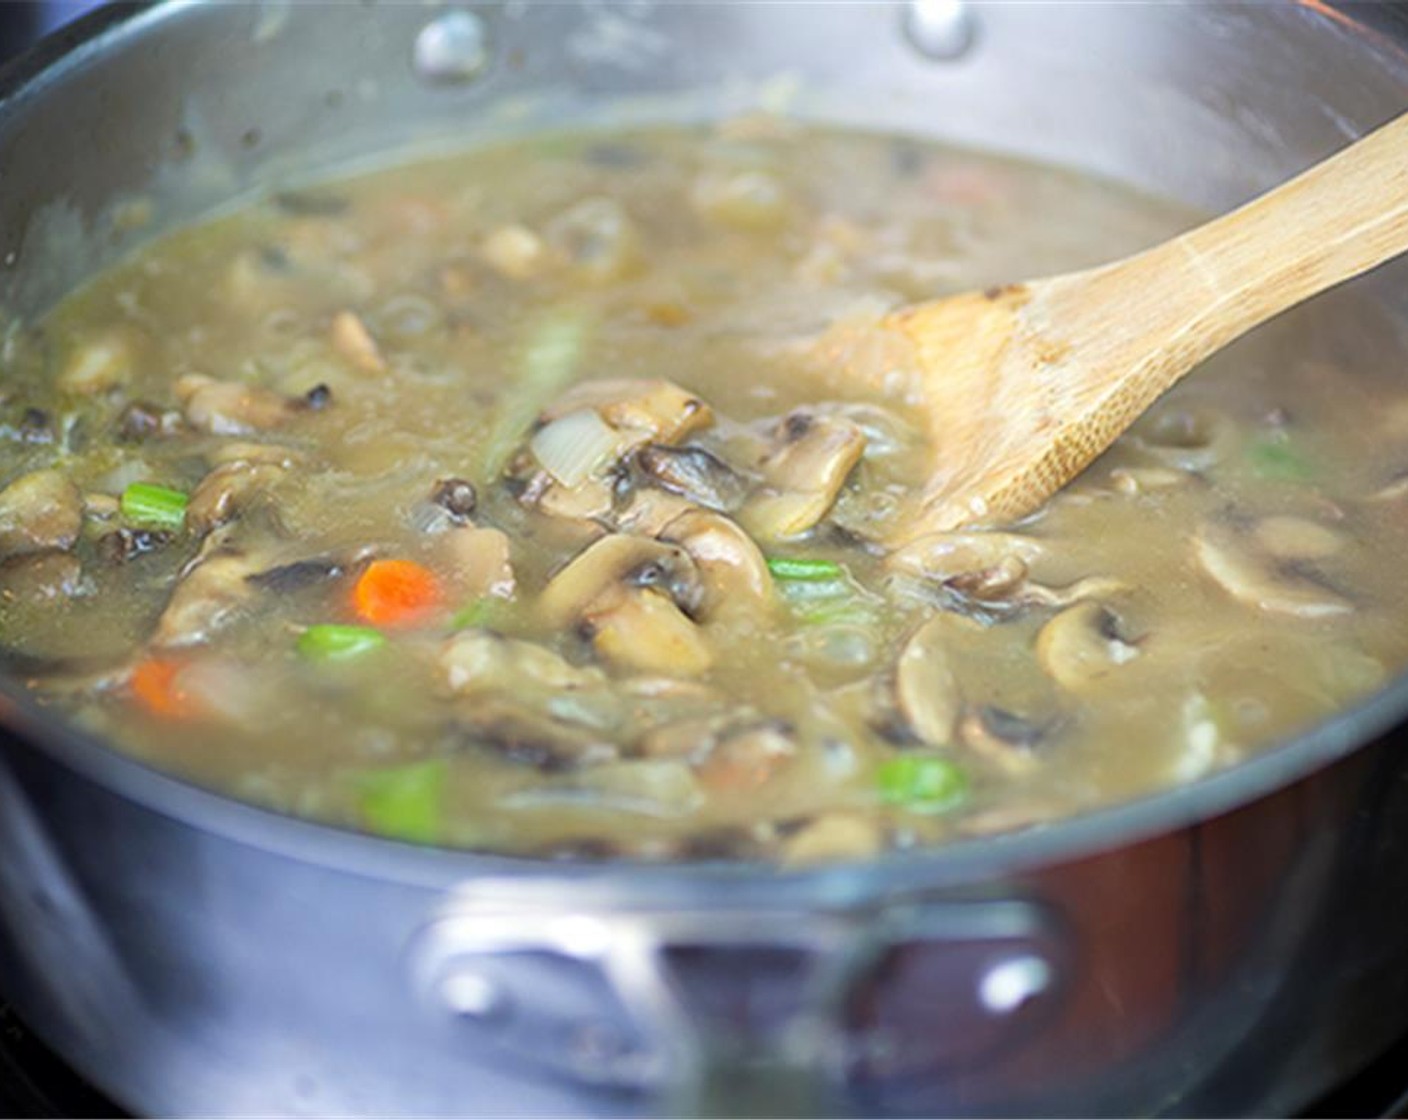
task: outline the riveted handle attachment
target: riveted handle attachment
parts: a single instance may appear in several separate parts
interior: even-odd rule
[[[538,883],[479,883],[458,893],[420,934],[410,954],[416,983],[434,1013],[454,1015],[473,1045],[493,1047],[532,1076],[546,1072],[598,1089],[650,1094],[660,1110],[675,1115],[826,1115],[841,1109],[848,1083],[941,1071],[951,1061],[977,1062],[1005,1053],[1041,1012],[1056,1005],[1067,952],[1058,924],[1041,906],[1025,901],[927,900],[856,910],[728,909],[652,911],[562,905],[572,890]]]

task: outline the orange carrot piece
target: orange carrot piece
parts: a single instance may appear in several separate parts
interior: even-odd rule
[[[181,687],[178,676],[183,666],[181,662],[166,658],[155,657],[140,662],[133,670],[129,684],[133,696],[152,714],[171,719],[189,719],[200,715],[199,706],[195,699]]]
[[[358,580],[353,591],[353,606],[357,617],[371,625],[385,627],[414,627],[444,603],[444,595],[439,580],[429,569],[413,561],[402,559],[377,560],[369,565]]]

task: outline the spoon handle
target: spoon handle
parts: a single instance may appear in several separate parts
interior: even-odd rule
[[[1196,325],[1202,355],[1211,353],[1246,331],[1310,297],[1408,251],[1408,114],[1404,114],[1291,180],[1231,212],[1123,263],[1133,269],[1153,268],[1178,284]]]

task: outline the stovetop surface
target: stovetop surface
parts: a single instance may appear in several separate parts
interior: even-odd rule
[[[28,1029],[10,1004],[0,1001],[0,1116],[18,1118],[50,1118],[81,1117],[105,1120],[129,1115],[75,1072]]]

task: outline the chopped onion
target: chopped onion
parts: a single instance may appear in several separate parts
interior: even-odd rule
[[[619,436],[590,408],[575,411],[548,424],[533,436],[529,446],[536,458],[558,483],[573,489],[586,480],[605,459],[616,454]]]
[[[178,680],[180,689],[199,709],[216,713],[222,718],[249,726],[264,725],[274,706],[267,686],[254,668],[226,658],[211,657],[194,660],[180,669]]]

